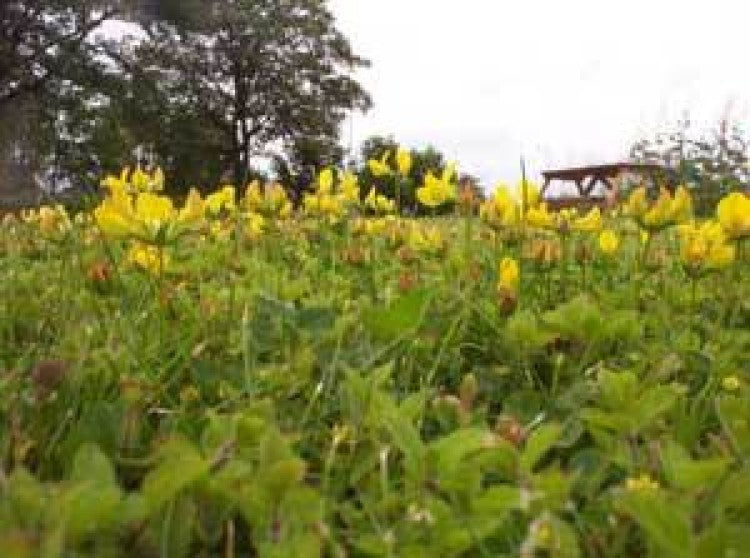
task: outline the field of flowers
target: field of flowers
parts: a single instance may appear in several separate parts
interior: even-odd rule
[[[164,175],[137,170],[106,178],[96,208],[74,214],[53,206],[6,216],[0,225],[0,556],[330,557],[741,557],[750,547],[750,198],[739,192],[723,198],[711,219],[694,219],[688,190],[652,192],[638,187],[616,209],[549,212],[532,183],[497,188],[485,203],[456,188],[452,167],[418,184],[417,198],[428,212],[453,202],[453,217],[401,218],[399,201],[377,195],[344,170],[325,169],[297,209],[279,185],[222,186],[207,196],[194,191],[178,203],[163,195]],[[409,153],[369,163],[374,174],[408,175]]]

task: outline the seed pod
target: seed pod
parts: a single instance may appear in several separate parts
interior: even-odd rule
[[[403,270],[399,276],[399,290],[405,293],[411,291],[416,285],[418,281],[417,276],[415,272],[410,270]]]
[[[516,417],[509,415],[502,415],[498,417],[495,430],[501,437],[510,442],[518,448],[524,440],[525,436],[522,426]]]
[[[463,377],[462,381],[459,387],[459,400],[460,398],[462,408],[466,411],[471,410],[479,392],[479,386],[477,378],[472,372]]]
[[[501,286],[498,290],[498,304],[502,315],[509,316],[513,314],[518,304],[518,297],[516,293],[509,289]]]
[[[60,360],[46,360],[38,362],[31,372],[31,378],[39,396],[45,396],[58,388],[65,378],[68,367],[66,363]]]

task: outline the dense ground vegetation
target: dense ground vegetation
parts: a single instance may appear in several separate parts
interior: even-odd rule
[[[750,198],[733,193],[719,203],[713,221],[695,223],[687,191],[653,193],[639,188],[620,207],[583,214],[549,212],[525,180],[518,189],[501,187],[480,207],[470,191],[457,192],[451,166],[426,176],[414,195],[428,214],[453,201],[455,217],[400,218],[399,202],[369,192],[349,173],[325,169],[297,209],[278,185],[223,186],[204,198],[194,191],[178,206],[162,194],[164,175],[137,171],[105,179],[106,197],[95,209],[73,215],[55,206],[6,217],[0,226],[0,556],[608,556],[741,556],[750,543],[750,296],[749,268]],[[409,154],[401,151],[369,164],[373,175],[393,177],[397,199],[409,185]]]

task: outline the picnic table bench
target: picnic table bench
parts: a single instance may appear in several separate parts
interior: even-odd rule
[[[666,185],[669,189],[674,183],[673,171],[659,164],[633,163],[615,163],[598,165],[548,170],[541,172],[544,179],[541,191],[542,197],[551,209],[573,208],[584,209],[595,206],[604,207],[610,203],[615,203],[619,196],[619,179],[626,175],[633,175],[654,185]],[[553,181],[571,182],[575,184],[578,195],[549,196],[548,190]],[[597,189],[598,184],[602,186],[605,195],[600,194],[601,189]]]

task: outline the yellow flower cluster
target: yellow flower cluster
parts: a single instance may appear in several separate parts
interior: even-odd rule
[[[718,222],[708,221],[702,224],[690,223],[678,226],[678,231],[680,238],[680,254],[683,265],[689,274],[697,275],[705,271],[719,269],[730,265],[736,256],[734,246],[730,245],[722,227]]]
[[[598,241],[599,247],[602,253],[608,256],[612,256],[619,250],[620,240],[617,234],[613,231],[609,229],[605,229],[599,234]]]
[[[728,239],[735,240],[750,237],[750,197],[742,193],[736,192],[729,194],[722,199],[717,206],[717,218]]]
[[[526,220],[529,225],[534,228],[552,230],[562,234],[566,234],[572,230],[582,232],[598,232],[602,227],[602,218],[600,209],[597,207],[592,208],[589,212],[582,216],[578,216],[577,210],[571,209],[564,209],[557,212],[550,212],[544,202],[535,207],[532,207],[527,211]]]
[[[174,207],[172,200],[168,197],[146,191],[131,194],[124,190],[115,188],[110,190],[109,194],[94,211],[95,221],[103,233],[109,236],[123,238],[134,238],[147,244],[164,245],[174,241],[181,235],[200,223],[204,215],[204,202],[196,190],[191,190],[183,207],[179,210]]]
[[[425,174],[423,185],[417,189],[416,194],[418,200],[423,206],[434,209],[456,198],[456,190],[453,182],[456,172],[455,165],[451,164],[444,169],[439,178],[430,171]]]
[[[164,190],[165,178],[162,168],[158,167],[150,174],[139,167],[132,171],[127,167],[122,170],[119,176],[109,175],[102,180],[101,185],[106,188],[111,192],[117,191],[129,193],[133,194],[139,192],[158,192]]]
[[[365,207],[378,214],[390,214],[396,212],[396,206],[395,201],[381,194],[376,193],[375,188],[371,188],[364,201]]]
[[[649,231],[659,231],[676,224],[683,223],[691,219],[693,210],[691,197],[687,190],[684,186],[679,186],[673,196],[667,189],[662,189],[656,201],[652,203],[648,201],[646,186],[641,186],[633,191],[624,206],[625,214],[635,220],[642,229]]]
[[[378,159],[372,159],[368,161],[367,165],[370,172],[373,176],[378,177],[389,176],[393,174],[392,170],[389,163],[391,152],[387,151]],[[412,167],[412,157],[410,152],[402,147],[398,147],[395,152],[396,170],[400,176],[404,177],[408,176]]]
[[[492,228],[496,230],[501,230],[515,227],[520,221],[520,205],[511,194],[507,186],[501,183],[496,186],[494,191],[490,197],[480,206],[480,218]]]
[[[292,213],[292,205],[282,185],[275,182],[262,189],[259,181],[256,180],[247,187],[243,201],[243,205],[249,212],[267,217],[274,218],[286,219],[290,217]]]
[[[67,210],[61,205],[43,206],[36,210],[26,210],[21,213],[23,221],[27,223],[36,223],[43,237],[52,240],[58,239],[71,229],[72,225]]]
[[[435,225],[422,225],[418,223],[414,223],[411,227],[407,239],[407,244],[413,251],[429,254],[439,254],[445,249],[446,245],[445,238],[440,228]]]
[[[730,375],[723,378],[721,385],[724,390],[730,392],[734,392],[738,391],[741,387],[741,382],[739,378],[735,375]]]
[[[168,266],[170,259],[167,253],[158,247],[138,242],[134,242],[127,255],[127,261],[131,264],[153,275],[159,275],[163,273]]]
[[[644,473],[638,477],[632,478],[628,478],[626,481],[626,490],[633,492],[639,492],[654,491],[659,489],[659,483],[651,478],[649,475]]]
[[[223,185],[220,189],[213,193],[208,195],[205,200],[205,210],[208,215],[215,217],[220,216],[224,212],[232,214],[237,209],[236,196],[236,190],[234,186],[230,185]]]
[[[334,172],[332,168],[326,168],[318,174],[316,190],[312,193],[306,194],[302,200],[306,215],[323,217],[331,224],[335,224],[342,220],[349,207],[359,203],[359,188],[357,176],[349,172],[342,173],[339,179],[338,187],[336,188]]]

